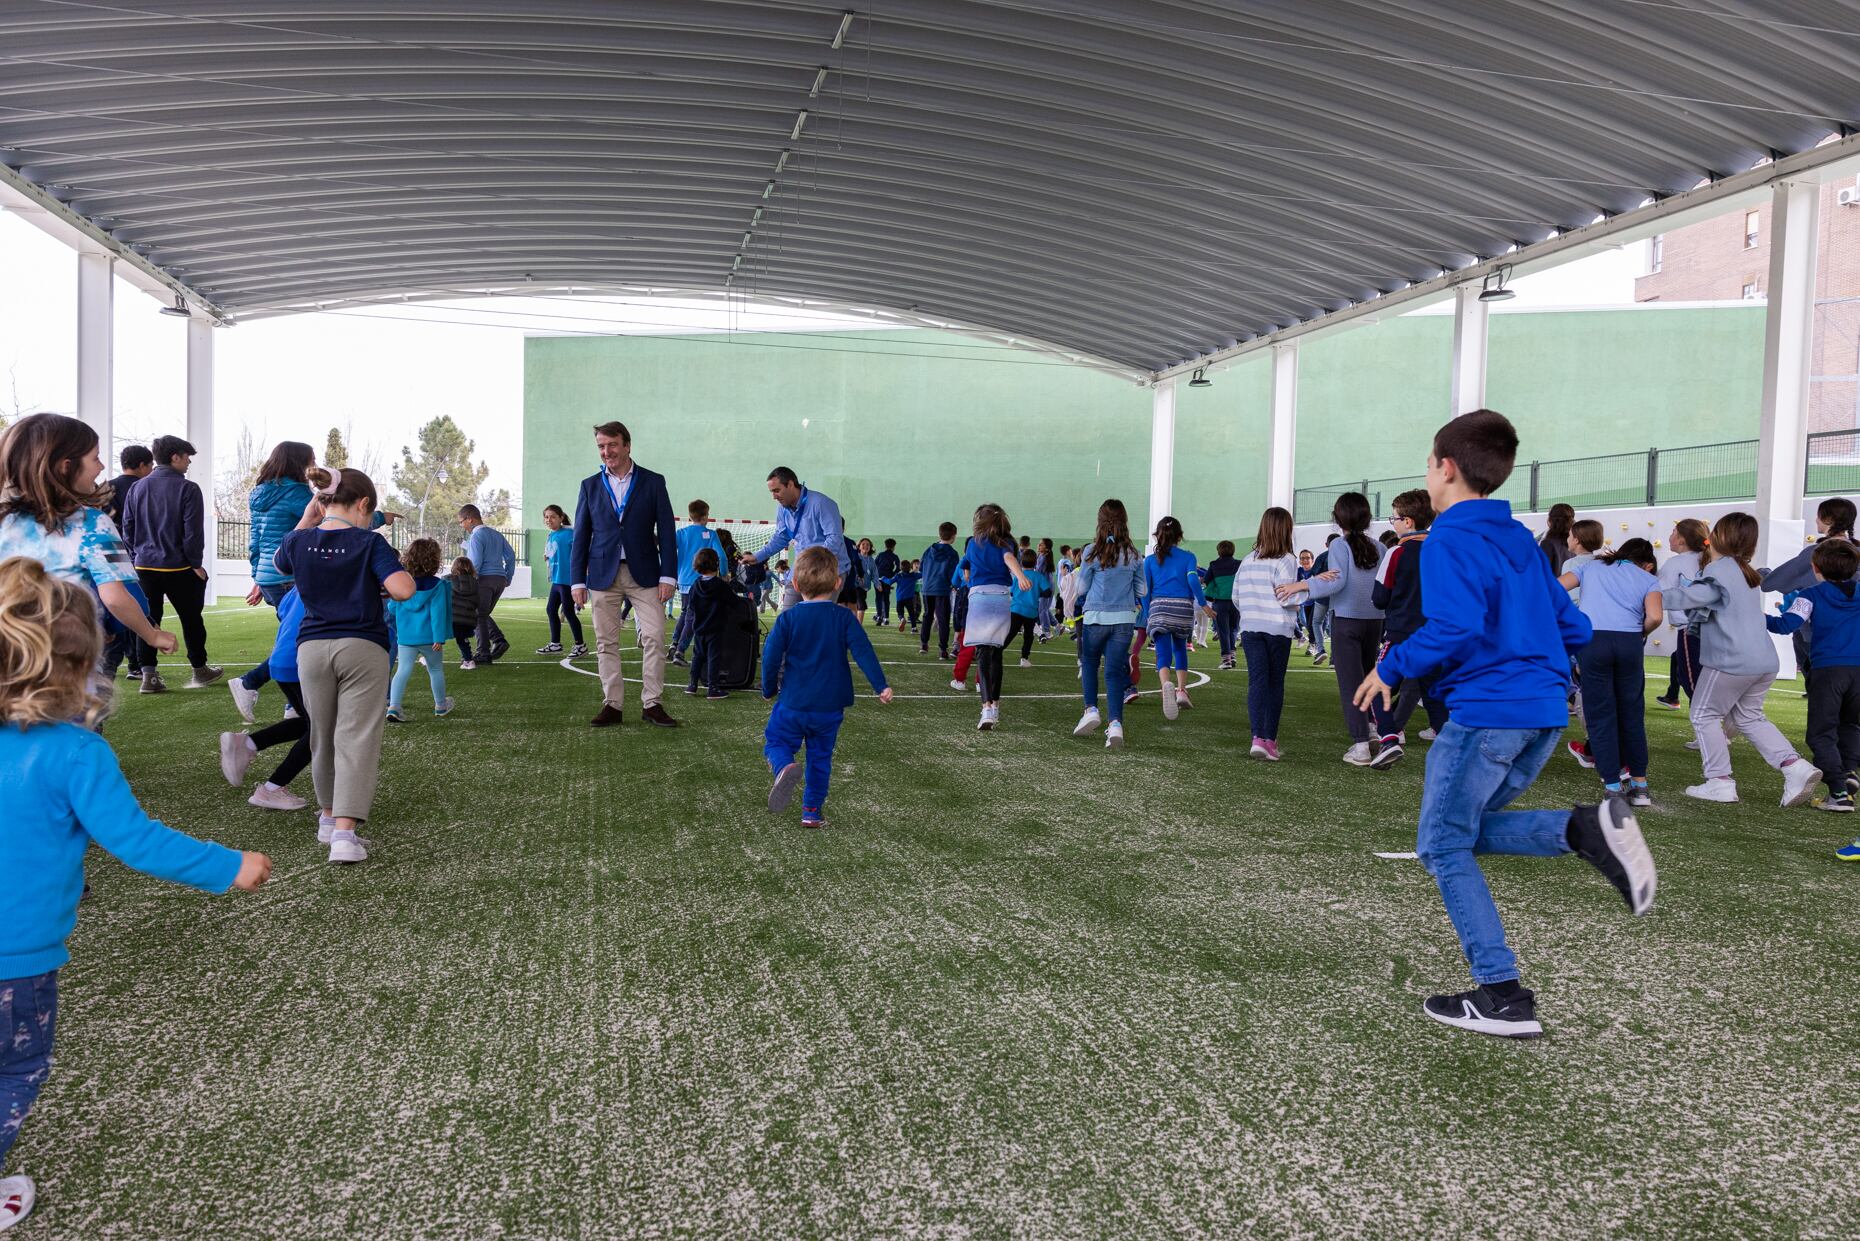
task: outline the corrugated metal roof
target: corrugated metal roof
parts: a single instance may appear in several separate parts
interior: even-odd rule
[[[1595,221],[1847,132],[1860,116],[1860,4],[1838,0],[1259,0],[1227,2],[881,0],[858,7],[751,0],[297,0],[0,0],[0,161],[162,268],[231,319],[339,303],[495,287],[725,287],[897,310],[1024,335],[1137,370],[1155,371]]]

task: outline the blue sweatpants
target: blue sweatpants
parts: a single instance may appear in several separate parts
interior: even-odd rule
[[[794,710],[777,701],[766,726],[764,753],[773,773],[778,773],[795,760],[797,754],[805,745],[805,777],[802,802],[804,810],[820,810],[827,796],[833,752],[844,715],[844,711],[808,711]]]

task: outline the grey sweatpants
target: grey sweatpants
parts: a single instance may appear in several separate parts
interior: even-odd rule
[[[1701,670],[1692,700],[1690,716],[1699,744],[1705,778],[1730,778],[1732,774],[1726,723],[1751,741],[1765,762],[1778,769],[1786,762],[1798,757],[1797,752],[1764,713],[1764,697],[1775,678],[1774,674],[1738,676],[1705,666]]]
[[[336,818],[368,819],[376,789],[390,673],[389,652],[368,638],[313,639],[298,645],[298,664],[302,691],[309,714],[312,776],[319,805]]]

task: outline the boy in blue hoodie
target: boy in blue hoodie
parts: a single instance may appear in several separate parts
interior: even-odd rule
[[[786,809],[804,776],[802,827],[824,828],[824,802],[828,792],[832,757],[845,712],[855,701],[847,656],[856,661],[884,704],[893,697],[871,643],[853,612],[834,603],[843,584],[835,554],[828,548],[813,547],[802,550],[794,567],[794,586],[803,601],[782,611],[766,639],[761,668],[763,698],[776,701],[765,729],[764,755],[775,777],[767,803],[773,813]],[[805,748],[805,771],[795,754]]]
[[[1421,564],[1423,625],[1387,652],[1358,688],[1354,702],[1366,711],[1376,699],[1388,710],[1393,687],[1438,673],[1437,689],[1451,716],[1428,753],[1417,839],[1417,855],[1435,879],[1477,986],[1472,991],[1431,997],[1423,1003],[1426,1016],[1456,1027],[1506,1038],[1541,1035],[1532,992],[1520,985],[1517,965],[1477,860],[1479,852],[1551,857],[1575,851],[1605,874],[1637,916],[1651,909],[1657,880],[1654,865],[1628,803],[1618,796],[1571,810],[1505,811],[1531,783],[1555,749],[1567,722],[1569,655],[1591,640],[1591,625],[1560,587],[1530,532],[1512,517],[1508,502],[1488,498],[1509,478],[1515,459],[1518,435],[1503,414],[1479,409],[1439,428],[1427,464],[1427,491],[1437,514]]]
[[[1854,577],[1860,568],[1860,549],[1842,539],[1827,539],[1813,547],[1811,561],[1816,584],[1786,597],[1783,612],[1766,620],[1771,633],[1793,635],[1809,627],[1812,677],[1808,678],[1808,715],[1806,741],[1816,767],[1824,773],[1829,795],[1812,803],[1821,811],[1853,812],[1860,781],[1860,673],[1860,592],[1856,592]],[[1842,861],[1860,861],[1860,839],[1836,852]]]

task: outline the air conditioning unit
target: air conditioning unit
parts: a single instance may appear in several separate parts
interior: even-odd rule
[[[1860,186],[1848,186],[1840,188],[1837,192],[1837,204],[1841,206],[1853,206],[1860,205]]]

